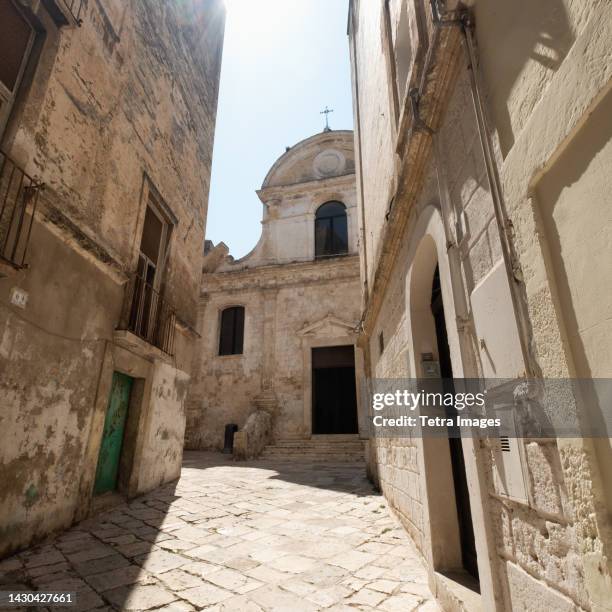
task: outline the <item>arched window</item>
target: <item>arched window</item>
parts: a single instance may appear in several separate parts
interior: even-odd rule
[[[315,223],[315,258],[321,258],[348,253],[348,234],[346,208],[341,202],[331,201],[320,206],[316,212]]]
[[[235,355],[243,353],[244,328],[245,310],[243,306],[235,306],[224,309],[221,314],[221,318],[219,342],[219,355]]]

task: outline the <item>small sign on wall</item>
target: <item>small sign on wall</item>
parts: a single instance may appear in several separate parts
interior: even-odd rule
[[[28,292],[18,287],[12,287],[10,295],[10,303],[15,306],[22,309],[26,308],[29,296]]]
[[[433,359],[433,353],[421,353],[421,362],[422,374],[424,378],[433,378],[433,379],[441,377],[439,361]]]

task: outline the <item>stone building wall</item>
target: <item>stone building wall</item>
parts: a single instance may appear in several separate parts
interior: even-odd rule
[[[360,299],[357,222],[352,132],[327,131],[306,139],[287,150],[272,167],[258,193],[264,205],[261,238],[253,250],[243,258],[234,261],[223,242],[210,248],[205,258],[198,330],[201,336],[194,359],[194,380],[190,391],[186,446],[190,448],[220,448],[223,444],[224,425],[235,422],[241,430],[248,418],[263,401],[275,403],[274,436],[278,439],[311,437],[311,347],[355,344]],[[348,225],[348,254],[315,259],[315,211],[327,201],[341,201],[346,208]],[[242,355],[219,355],[220,313],[229,305],[245,307],[244,344]],[[362,377],[360,349],[356,350],[358,384]]]
[[[465,49],[443,25],[445,52],[435,49],[428,85],[420,102],[421,117],[434,133],[414,128],[415,117],[401,105],[397,123],[381,109],[394,106],[387,36],[395,34],[393,13],[386,33],[382,3],[353,2],[349,20],[359,168],[358,179],[365,187],[357,194],[365,210],[360,219],[369,242],[364,342],[372,378],[420,376],[419,354],[438,351],[431,336],[423,332],[418,304],[428,307],[430,284],[420,282],[424,272],[438,262],[454,377],[510,377],[523,375],[527,367],[519,342],[520,322],[513,312],[508,281],[503,282],[502,249],[478,130]],[[485,1],[471,2],[481,80],[503,195],[524,284],[518,284],[530,334],[531,370],[544,377],[609,375],[610,359],[601,349],[601,338],[609,338],[606,315],[611,292],[606,280],[609,259],[600,255],[607,247],[599,239],[609,226],[609,215],[603,210],[608,180],[601,171],[609,155],[610,127],[603,118],[609,106],[610,74],[604,40],[609,39],[609,8],[602,3],[547,2],[517,10],[515,5]],[[524,440],[511,450],[522,472],[524,496],[509,494],[499,483],[498,452],[464,438],[463,444],[484,609],[605,610],[611,589],[610,568],[609,440]],[[400,438],[370,440],[369,473],[376,479],[430,566],[432,588],[445,608],[456,609],[463,604],[443,572],[461,567],[461,558],[452,552],[457,536],[452,517],[439,509],[453,503],[434,446],[429,440]],[[382,212],[391,198],[405,225],[398,248],[391,245],[389,224],[398,225],[397,217],[385,222]],[[421,12],[421,23],[434,33],[430,3],[405,2],[408,12]],[[421,158],[402,156],[402,139],[430,143]],[[436,107],[431,84],[445,79],[450,92]],[[485,321],[479,311],[483,296],[496,305]],[[589,322],[597,331],[599,341],[589,334]],[[405,168],[419,168],[418,176]],[[456,3],[441,3],[451,10]]]
[[[264,270],[251,269],[246,272],[229,272],[203,276],[204,293],[201,308],[201,341],[198,347],[193,382],[190,392],[187,444],[188,448],[222,448],[224,428],[227,423],[236,423],[241,430],[249,416],[255,409],[258,401],[270,378],[278,407],[275,428],[275,438],[309,437],[304,420],[305,368],[302,337],[297,333],[310,324],[324,321],[331,314],[355,326],[358,320],[359,304],[359,273],[357,257],[351,257],[342,261],[274,266]],[[243,305],[245,309],[245,330],[243,355],[218,356],[219,319],[221,310],[228,305]],[[343,336],[342,342],[354,342],[355,335],[342,328],[335,334],[326,329],[328,337]]]
[[[11,115],[1,137],[1,150],[30,175],[44,183],[29,241],[25,268],[3,263],[0,281],[1,394],[2,398],[0,469],[1,474],[0,553],[23,546],[88,515],[95,501],[92,491],[113,371],[119,371],[135,378],[127,422],[134,432],[122,453],[121,494],[134,495],[176,478],[180,469],[185,421],[184,404],[193,342],[206,215],[224,25],[224,7],[215,0],[203,1],[200,14],[182,4],[99,0],[83,2],[79,26],[59,20],[55,2],[18,1],[14,4],[37,33]],[[171,225],[169,251],[161,291],[177,312],[175,346],[170,355],[120,328],[131,276],[135,272],[149,190],[157,194]],[[15,289],[26,292],[27,304],[22,308],[12,302]]]

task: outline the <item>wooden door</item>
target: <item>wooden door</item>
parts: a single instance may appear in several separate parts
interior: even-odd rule
[[[118,372],[114,372],[100,449],[94,487],[94,494],[99,494],[115,490],[117,486],[120,459],[128,410],[130,395],[133,379],[128,376]]]

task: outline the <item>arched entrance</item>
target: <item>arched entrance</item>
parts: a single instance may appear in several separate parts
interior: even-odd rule
[[[440,572],[463,570],[475,579],[472,587],[477,588],[478,573],[475,541],[462,442],[461,438],[424,436],[422,440],[422,475],[426,497],[426,518],[429,522],[430,551],[433,569]],[[417,249],[412,263],[409,285],[410,323],[413,346],[413,365],[416,379],[431,377],[426,372],[432,360],[438,362],[442,384],[452,391],[453,379],[452,356],[449,343],[436,245],[431,235],[426,235]]]
[[[461,556],[463,568],[476,579],[478,578],[477,558],[464,457],[461,438],[450,436],[448,440],[455,496],[461,549]],[[431,299],[431,310],[435,321],[436,339],[440,369],[440,373],[445,391],[453,391],[453,373],[444,313],[444,308],[440,283],[439,266],[436,265],[432,284]]]

